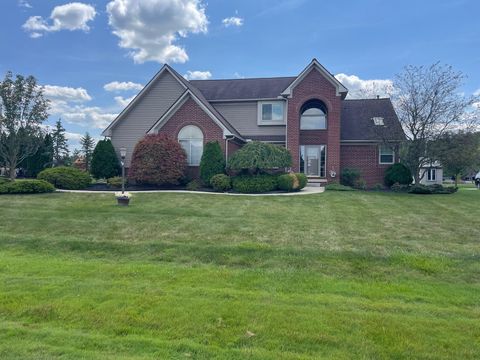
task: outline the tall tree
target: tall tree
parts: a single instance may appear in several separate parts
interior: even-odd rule
[[[39,172],[48,167],[52,165],[53,161],[53,149],[52,138],[50,134],[46,134],[44,138],[42,143],[37,150],[36,153],[28,157],[22,162],[20,166],[26,170],[26,176],[31,177],[36,177]]]
[[[54,166],[59,166],[64,165],[65,161],[69,157],[69,152],[67,139],[65,134],[65,130],[61,123],[61,118],[56,123],[54,131],[52,132],[53,150],[53,158]]]
[[[86,132],[84,136],[81,138],[80,143],[82,147],[82,152],[85,158],[85,166],[87,171],[90,171],[90,167],[93,151],[95,146],[95,142],[88,132]]]
[[[402,161],[411,171],[417,185],[420,180],[420,169],[431,161],[434,154],[430,145],[446,132],[461,128],[467,128],[479,119],[474,116],[468,116],[470,106],[479,99],[473,96],[469,97],[463,95],[460,89],[465,78],[463,74],[454,70],[451,66],[436,63],[428,67],[420,66],[407,66],[401,74],[397,75],[394,85],[395,91],[395,102],[398,115],[408,139],[402,151]]]
[[[21,162],[29,156],[35,153],[43,140],[42,134],[41,125],[48,117],[48,107],[49,101],[43,97],[43,88],[37,85],[36,79],[32,76],[25,77],[18,74],[14,80],[11,72],[7,72],[4,79],[0,84],[0,155],[9,171],[9,175],[12,180],[16,178],[16,169]]]
[[[433,145],[432,143],[432,150],[441,163],[445,171],[455,177],[455,185],[457,185],[459,177],[473,171],[480,161],[480,137],[474,133],[461,131],[457,133],[447,132],[437,139]]]

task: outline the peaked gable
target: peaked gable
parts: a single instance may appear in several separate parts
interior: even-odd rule
[[[316,70],[327,80],[335,87],[337,96],[341,96],[345,97],[348,91],[348,89],[342,84],[329,72],[314,58],[311,62],[298,76],[282,93],[282,96],[286,96],[291,97],[293,90],[311,71]]]
[[[102,136],[111,136],[113,128],[123,121],[132,110],[151,94],[159,85],[160,81],[164,78],[169,77],[169,84],[165,85],[167,86],[166,93],[170,92],[170,96],[166,96],[165,98],[169,103],[155,110],[160,110],[162,114],[157,114],[151,119],[152,123],[157,119],[159,115],[162,115],[181,94],[187,87],[179,78],[178,73],[171,71],[173,70],[166,65],[165,64],[154,76],[134,98],[111,123],[102,133]],[[177,83],[178,87],[173,88],[172,84],[173,82]],[[180,91],[177,90],[179,85]]]

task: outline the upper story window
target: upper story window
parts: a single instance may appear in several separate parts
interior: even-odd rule
[[[203,151],[203,134],[201,130],[196,126],[192,125],[187,125],[180,130],[178,134],[178,140],[182,147],[185,151],[187,155],[187,161],[189,166],[199,166]]]
[[[263,101],[258,103],[258,125],[281,125],[285,124],[284,103],[283,101]]]
[[[305,130],[321,130],[327,128],[327,110],[325,105],[321,101],[317,100],[311,100],[303,105],[301,111],[300,125],[300,129]]]
[[[390,147],[386,145],[381,145],[379,149],[379,163],[382,164],[393,164],[394,162],[394,150]]]

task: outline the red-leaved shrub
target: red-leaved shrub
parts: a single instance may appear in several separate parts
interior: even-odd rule
[[[129,179],[141,184],[154,185],[162,185],[169,184],[174,185],[178,184],[184,175],[186,166],[186,153],[177,141],[163,134],[152,134],[146,136],[136,144],[132,157],[131,164],[129,171]]]

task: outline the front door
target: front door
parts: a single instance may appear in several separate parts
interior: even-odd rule
[[[300,148],[300,170],[308,176],[315,177],[325,177],[325,145],[302,145]]]

